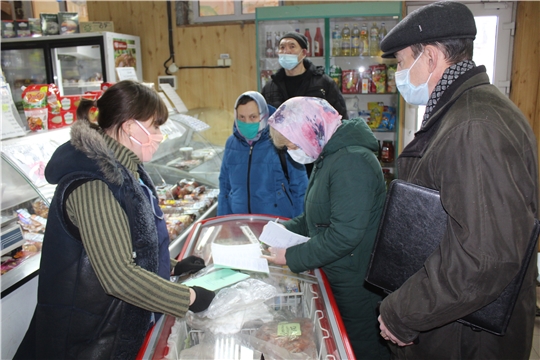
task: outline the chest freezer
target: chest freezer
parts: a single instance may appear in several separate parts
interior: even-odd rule
[[[239,270],[247,279],[216,291],[216,297],[207,312],[219,301],[237,289],[249,290],[241,297],[220,308],[228,309],[246,298],[256,297],[270,288],[275,291],[263,298],[265,315],[255,320],[244,314],[237,330],[227,331],[231,325],[228,315],[201,320],[197,314],[189,312],[185,318],[178,319],[168,315],[162,316],[150,331],[136,359],[280,359],[355,359],[348,337],[326,276],[322,270],[317,269],[299,274],[292,273],[287,267],[269,265],[269,274]],[[178,257],[179,260],[191,255],[196,255],[204,259],[209,271],[215,270],[212,258],[212,244],[237,245],[257,243],[263,228],[269,221],[275,221],[276,217],[249,214],[221,216],[198,221],[193,227]],[[250,312],[247,306],[240,311]],[[187,279],[176,280],[183,282]]]

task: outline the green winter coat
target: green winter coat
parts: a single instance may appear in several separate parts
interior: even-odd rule
[[[288,248],[286,254],[287,264],[292,271],[297,273],[316,268],[322,268],[328,278],[351,343],[357,358],[374,359],[389,359],[389,352],[379,334],[376,309],[381,297],[374,288],[368,288],[364,280],[383,208],[386,192],[381,167],[374,153],[378,150],[378,143],[370,129],[363,121],[353,120],[343,120],[315,162],[305,196],[303,214],[285,223],[286,228],[294,232],[311,238],[308,242]]]

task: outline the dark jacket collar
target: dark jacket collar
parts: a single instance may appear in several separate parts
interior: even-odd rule
[[[422,157],[428,147],[431,140],[436,133],[445,114],[459,97],[469,90],[478,86],[485,85],[490,83],[484,66],[480,66],[466,72],[455,81],[444,93],[433,111],[433,113],[422,129],[415,133],[415,137],[405,148],[399,157]],[[470,80],[477,76],[479,77],[475,80]]]

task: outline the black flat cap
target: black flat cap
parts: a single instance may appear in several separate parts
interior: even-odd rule
[[[307,37],[302,34],[295,32],[291,32],[286,34],[281,37],[280,41],[285,38],[291,38],[297,41],[301,48],[306,49],[307,49],[307,44],[308,42]]]
[[[440,1],[423,7],[412,12],[408,15],[392,29],[388,33],[381,42],[380,46],[383,53],[382,58],[389,58],[394,57],[394,53],[412,45],[417,44],[450,39],[459,39],[468,38],[475,39],[477,31],[473,15],[466,5],[457,2],[449,1]]]

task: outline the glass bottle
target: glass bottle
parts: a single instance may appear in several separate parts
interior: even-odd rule
[[[316,32],[316,33],[313,44],[314,48],[313,47],[314,52],[314,56],[318,57],[322,57],[324,54],[324,45],[323,38],[320,27],[317,27]]]
[[[345,23],[341,33],[341,42],[342,40],[341,49],[341,55],[344,56],[350,56],[351,54],[351,34],[350,29],[347,23]]]
[[[388,189],[390,185],[390,183],[394,180],[394,176],[390,171],[390,169],[383,169],[383,174],[384,180],[386,184],[386,189]]]
[[[380,27],[378,37],[379,35],[379,49],[380,47],[380,43],[384,38],[387,34],[387,30],[385,26],[385,22],[382,22]]]
[[[369,41],[367,25],[368,24],[364,23],[363,24],[360,31],[360,39],[363,45],[362,56],[369,56]]]
[[[266,35],[266,47],[265,54],[267,58],[275,57],[274,56],[274,51],[272,43],[272,34],[271,32],[267,32]]]
[[[392,141],[386,140],[382,142],[381,153],[381,162],[384,163],[392,163],[394,160],[394,145]]]
[[[341,32],[337,23],[332,33],[332,56],[341,56]]]
[[[279,51],[279,45],[281,37],[279,31],[277,31],[276,33],[275,31],[274,46],[274,56],[277,57],[278,57]]]
[[[309,28],[306,28],[305,31],[304,35],[306,36],[307,40],[307,55],[308,57],[312,56],[312,39],[310,33]]]
[[[362,51],[360,49],[361,45],[360,34],[360,29],[359,29],[357,24],[354,24],[353,26],[351,38],[351,56],[357,56],[361,55]]]
[[[370,29],[370,33],[369,44],[370,48],[369,49],[370,56],[378,56],[379,54],[379,30],[376,23],[373,23],[372,27]]]

